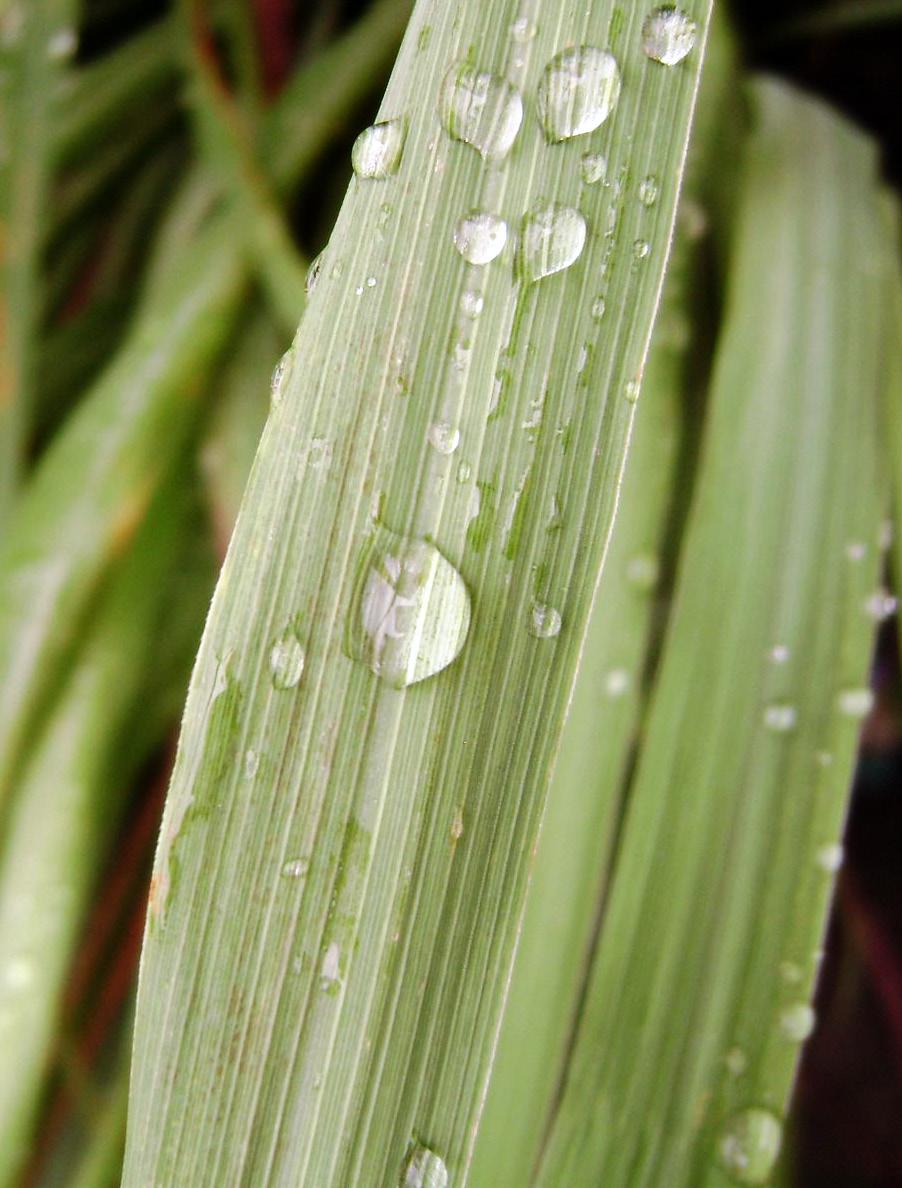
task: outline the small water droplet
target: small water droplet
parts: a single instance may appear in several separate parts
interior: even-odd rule
[[[587,230],[585,220],[579,211],[567,206],[553,205],[537,209],[526,215],[523,221],[519,254],[519,265],[521,273],[526,280],[534,281],[566,269],[578,259],[584,247]]]
[[[740,1048],[734,1046],[728,1050],[724,1059],[725,1065],[731,1076],[737,1077],[743,1074],[746,1070],[748,1062],[744,1051]]]
[[[833,761],[833,756],[831,752],[822,750],[815,753],[815,762],[821,767],[828,767],[832,765]]]
[[[787,1041],[794,1043],[802,1043],[807,1040],[814,1030],[816,1022],[815,1010],[807,1003],[796,1003],[788,1006],[781,1011],[779,1019],[780,1032]]]
[[[472,469],[470,462],[461,461],[458,467],[457,474],[457,482],[461,484],[466,483],[471,479]]]
[[[604,297],[599,295],[594,299],[591,309],[591,315],[594,320],[601,320],[604,316],[606,309],[606,302]]]
[[[351,153],[352,168],[358,177],[366,179],[382,180],[397,172],[402,158],[407,134],[407,121],[401,117],[374,124],[361,132],[354,142]]]
[[[802,968],[796,963],[789,961],[785,961],[780,963],[779,970],[780,976],[785,983],[790,984],[796,984],[802,981],[803,975]]]
[[[630,675],[628,671],[622,668],[610,670],[605,679],[605,691],[607,696],[613,699],[621,697],[628,691],[630,684]]]
[[[47,56],[53,61],[62,61],[71,57],[76,51],[78,44],[77,31],[71,27],[66,27],[58,30],[51,36],[47,44]]]
[[[864,607],[866,614],[877,623],[884,622],[896,614],[898,607],[898,600],[886,590],[882,588],[876,591],[865,600]]]
[[[845,552],[847,559],[854,563],[862,561],[866,555],[867,549],[865,543],[858,541],[852,541],[846,544]]]
[[[881,522],[878,531],[878,547],[882,552],[886,552],[891,548],[894,537],[894,526],[892,521],[888,519]]]
[[[537,88],[538,115],[549,142],[557,142],[594,131],[610,116],[619,98],[621,83],[617,62],[611,53],[589,46],[565,49],[550,60],[544,71]]]
[[[260,757],[258,753],[252,749],[248,749],[245,753],[243,769],[245,778],[250,780],[254,779],[259,769],[260,761]]]
[[[305,876],[309,867],[309,861],[305,858],[299,858],[286,861],[282,866],[281,873],[283,877],[291,879],[299,879]]]
[[[372,288],[376,286],[377,282],[377,278],[374,276],[369,276],[366,281],[366,285],[368,288]]]
[[[633,255],[636,260],[640,260],[645,258],[649,255],[650,249],[650,245],[647,240],[640,239],[636,239],[633,244]]]
[[[636,588],[645,592],[649,592],[655,588],[658,582],[660,570],[659,559],[653,554],[638,554],[627,561],[626,572],[627,580]]]
[[[14,991],[24,990],[31,985],[34,980],[36,971],[34,963],[28,958],[23,956],[17,956],[10,960],[5,969],[3,981],[8,989]]]
[[[558,610],[553,607],[539,603],[534,603],[531,609],[529,625],[530,633],[540,639],[554,638],[559,634],[562,624],[561,616]]]
[[[308,268],[305,279],[305,292],[308,298],[313,294],[321,274],[324,257],[325,252],[320,252],[311,262]]]
[[[694,47],[697,32],[696,25],[685,12],[674,6],[667,5],[658,7],[648,14],[642,26],[642,48],[649,58],[664,65],[671,66],[684,60]]]
[[[838,843],[831,843],[823,846],[817,851],[816,858],[817,865],[827,873],[835,873],[839,871],[843,863],[844,857],[844,847]]]
[[[640,393],[640,385],[637,380],[631,379],[624,384],[624,396],[629,403],[637,403]]]
[[[605,179],[607,171],[607,160],[604,155],[594,152],[587,152],[581,157],[580,171],[583,182],[588,185],[593,185]]]
[[[449,1178],[447,1167],[439,1155],[427,1147],[418,1145],[413,1149],[405,1165],[400,1188],[448,1188]]]
[[[769,656],[770,661],[775,664],[780,665],[784,664],[788,661],[790,654],[789,648],[785,645],[781,644],[777,644],[770,649]]]
[[[761,1185],[766,1183],[770,1177],[778,1157],[782,1140],[782,1124],[771,1111],[754,1106],[735,1114],[726,1124],[718,1140],[718,1154],[722,1167],[737,1183],[745,1185]]]
[[[837,704],[841,714],[848,717],[859,719],[866,717],[872,710],[874,702],[874,696],[872,690],[868,688],[857,688],[842,691],[839,695]]]
[[[320,975],[320,986],[325,991],[330,991],[337,987],[340,981],[340,947],[337,942],[331,942],[324,955]]]
[[[515,20],[511,26],[511,33],[514,41],[523,44],[529,42],[536,36],[537,30],[536,24],[530,19],[528,15],[522,15]]]
[[[763,718],[765,727],[775,732],[784,733],[791,732],[795,728],[797,721],[797,712],[794,706],[787,703],[775,702],[765,708]]]
[[[275,406],[279,404],[290,381],[292,370],[294,355],[293,347],[290,347],[282,356],[276,365],[271,376],[270,393],[271,404]]]
[[[648,175],[640,184],[638,190],[638,196],[641,203],[648,207],[653,206],[657,200],[658,196],[658,184],[656,178],[652,175]]]
[[[435,422],[430,427],[427,435],[429,442],[436,451],[444,455],[451,455],[457,448],[460,441],[460,431],[446,422]]]
[[[272,646],[270,652],[270,665],[272,682],[275,689],[286,690],[295,687],[300,681],[304,670],[305,656],[301,643],[293,629],[288,629]]]
[[[451,137],[472,146],[486,159],[504,158],[512,146],[521,126],[523,115],[522,99],[517,89],[501,76],[485,71],[480,71],[463,62],[454,64],[446,75],[441,87],[439,99],[439,113],[442,124]]]
[[[454,244],[460,254],[467,262],[478,265],[486,264],[496,258],[502,251],[507,241],[508,229],[504,220],[492,214],[484,212],[476,212],[461,219],[455,227],[453,237]]]
[[[466,317],[473,319],[477,318],[481,313],[484,307],[484,299],[481,293],[474,290],[467,290],[462,294],[461,301],[461,310]]]
[[[457,658],[466,640],[470,622],[470,598],[460,574],[436,548],[428,542],[400,537],[379,525],[364,550],[345,646],[352,659],[359,660],[392,687],[403,688],[439,673]]]

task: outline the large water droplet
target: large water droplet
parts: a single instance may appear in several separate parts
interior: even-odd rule
[[[656,8],[646,17],[642,29],[642,48],[648,57],[664,65],[672,66],[683,60],[690,52],[694,46],[696,38],[696,24],[680,9],[668,5]]]
[[[434,422],[430,427],[427,434],[429,442],[436,451],[444,455],[451,455],[457,448],[460,441],[460,431],[448,422]]]
[[[454,244],[461,256],[470,263],[478,265],[486,264],[498,256],[506,244],[508,231],[507,226],[503,219],[485,212],[476,212],[461,219],[455,227],[453,237]]]
[[[779,1019],[780,1032],[787,1041],[794,1043],[803,1043],[813,1032],[816,1022],[815,1010],[807,1003],[797,1003],[788,1006],[781,1011]]]
[[[770,730],[781,733],[786,733],[791,731],[795,728],[797,720],[797,712],[794,706],[790,704],[777,702],[767,706],[764,711],[763,717],[765,726]]]
[[[400,537],[379,525],[370,540],[364,553],[346,638],[346,648],[351,658],[361,661],[392,687],[403,688],[434,675],[456,660],[466,640],[470,621],[470,603],[467,589],[458,571],[428,542]]]
[[[386,121],[377,123],[367,128],[357,137],[352,148],[351,156],[352,166],[356,175],[361,178],[381,180],[395,173],[399,167],[403,153],[407,132],[406,119],[396,118]]]
[[[449,1181],[448,1169],[440,1156],[427,1147],[417,1145],[411,1153],[404,1170],[401,1188],[447,1188]]]
[[[519,255],[519,268],[525,280],[533,281],[566,269],[578,259],[584,247],[587,231],[585,220],[579,211],[566,206],[554,205],[535,210],[525,216],[522,228]]]
[[[610,116],[619,98],[621,83],[617,60],[607,52],[588,45],[562,51],[548,62],[538,85],[537,94],[538,113],[548,141],[557,142],[595,130]]]
[[[753,1106],[731,1117],[722,1131],[718,1143],[718,1154],[722,1167],[737,1183],[745,1185],[761,1185],[766,1183],[770,1177],[777,1160],[782,1140],[782,1124],[771,1111]]]
[[[289,629],[273,644],[270,653],[270,663],[272,683],[276,689],[283,690],[295,687],[300,681],[304,670],[305,656],[301,643],[293,629]]]
[[[870,688],[846,689],[840,693],[837,702],[840,713],[849,717],[859,719],[866,717],[874,706],[874,695]]]
[[[439,99],[439,114],[443,125],[451,137],[473,146],[484,158],[495,159],[506,156],[518,133],[523,117],[522,99],[517,89],[502,77],[486,71],[479,71],[466,63],[458,62],[453,65],[446,75],[441,87]]]
[[[531,634],[541,639],[554,638],[560,633],[562,622],[560,612],[555,608],[546,604],[534,603],[530,611],[529,629]]]

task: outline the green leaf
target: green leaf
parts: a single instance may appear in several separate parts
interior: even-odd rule
[[[815,1022],[809,1003],[833,881],[860,719],[871,703],[866,676],[875,625],[867,607],[878,578],[880,502],[874,481],[883,277],[874,145],[820,103],[773,81],[758,81],[754,93],[757,121],[747,149],[723,330],[719,340],[700,473],[678,575],[674,610],[653,695],[568,1071],[536,1180],[536,1184],[603,1183],[610,1188],[768,1183],[782,1138],[783,1114],[802,1043]]]
[[[610,527],[668,248],[708,16],[707,4],[689,5],[699,36],[686,59],[670,67],[643,52],[644,6],[535,4],[525,24],[518,5],[467,2],[453,8],[429,1],[417,7],[379,116],[394,123],[357,143],[357,171],[327,250],[260,448],[195,668],[155,869],[154,900],[142,959],[125,1183],[396,1184],[409,1155],[412,1175],[444,1165],[464,1184],[500,1016],[542,804]],[[561,134],[610,107],[615,90],[605,49],[617,56],[623,85],[607,121],[574,137]],[[507,248],[481,266],[503,237],[495,218],[510,225]],[[526,99],[518,131],[518,90]]]

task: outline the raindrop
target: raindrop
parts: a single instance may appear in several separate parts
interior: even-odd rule
[[[765,727],[775,732],[786,733],[791,731],[795,728],[797,721],[797,710],[792,704],[776,702],[765,708],[763,718]]]
[[[479,71],[464,62],[454,64],[446,75],[441,87],[439,99],[439,113],[443,126],[452,138],[471,145],[486,159],[502,158],[508,153],[518,133],[523,117],[523,105],[519,91],[503,78],[489,72]]]
[[[771,1111],[756,1106],[739,1112],[729,1120],[721,1133],[718,1143],[718,1154],[722,1167],[737,1183],[745,1185],[762,1185],[769,1180],[778,1156],[782,1140],[782,1124]]]
[[[612,698],[618,698],[624,695],[628,691],[630,683],[630,675],[628,671],[624,669],[613,669],[607,675],[605,679],[605,691],[608,697]]]
[[[275,689],[286,690],[295,687],[300,681],[304,670],[305,656],[303,648],[294,630],[290,628],[273,644],[270,653],[270,665],[272,682]]]
[[[508,228],[503,219],[485,212],[476,212],[461,219],[455,227],[453,237],[454,244],[461,256],[471,264],[484,265],[497,257],[503,249],[507,240]]]
[[[245,753],[243,769],[245,778],[250,780],[254,779],[259,769],[260,757],[258,753],[252,749],[248,749]]]
[[[839,871],[844,859],[844,850],[842,845],[838,843],[831,843],[823,846],[817,851],[816,858],[817,865],[827,873],[835,873]]]
[[[461,301],[461,310],[466,317],[473,319],[477,318],[481,313],[484,307],[484,298],[480,292],[473,290],[467,290],[462,294]]]
[[[863,542],[857,541],[851,541],[846,546],[845,551],[847,559],[852,562],[857,563],[864,559],[867,551],[866,546]]]
[[[637,380],[633,379],[626,382],[624,386],[624,396],[629,403],[637,403],[640,392],[640,385]]]
[[[565,206],[554,205],[537,209],[524,217],[519,254],[520,271],[526,280],[533,281],[566,269],[578,259],[584,247],[587,230],[585,220],[578,210]]]
[[[47,44],[47,56],[54,61],[62,61],[71,57],[77,48],[78,40],[76,29],[70,27],[66,27],[58,30],[51,36]]]
[[[325,991],[329,991],[337,987],[340,981],[340,948],[337,942],[332,942],[328,947],[324,955],[320,975],[320,986]]]
[[[392,687],[403,688],[432,676],[454,662],[464,645],[470,625],[470,599],[461,575],[434,546],[424,541],[400,537],[379,525],[368,543],[363,557],[346,638],[346,650],[352,659],[359,660]]]
[[[688,55],[694,46],[696,38],[696,24],[680,9],[668,5],[655,8],[646,18],[642,27],[642,48],[649,58],[664,65],[671,66],[680,62]]]
[[[309,863],[307,859],[303,858],[287,860],[283,865],[281,871],[283,877],[291,879],[298,879],[304,877],[308,871]]]
[[[605,314],[606,308],[605,298],[599,295],[593,302],[591,309],[591,316],[596,320],[601,320]]]
[[[640,260],[646,258],[650,251],[650,245],[647,240],[640,239],[636,239],[633,245],[633,254],[635,259]]]
[[[653,206],[657,200],[659,191],[657,181],[653,175],[648,175],[640,184],[638,190],[638,196],[641,203],[648,207]]]
[[[397,172],[402,158],[407,132],[406,119],[397,118],[386,121],[377,123],[365,129],[355,140],[351,153],[352,166],[356,175],[360,178],[382,180]]]
[[[511,27],[511,33],[514,41],[522,44],[530,41],[536,36],[537,30],[537,26],[527,15],[523,15],[515,20]]]
[[[539,603],[534,603],[531,609],[529,625],[530,633],[540,639],[554,638],[560,633],[562,622],[560,612],[553,607]]]
[[[809,1038],[815,1028],[816,1020],[815,1010],[807,1003],[796,1003],[787,1007],[781,1012],[779,1020],[780,1031],[784,1038],[793,1043],[802,1043]]]
[[[270,392],[271,402],[274,407],[279,404],[290,379],[294,355],[293,347],[290,347],[282,356],[273,371],[271,379]]]
[[[461,484],[467,483],[470,480],[472,472],[472,468],[470,463],[465,461],[461,461],[457,471],[457,482]]]
[[[842,691],[838,698],[838,709],[845,716],[857,719],[861,719],[867,716],[873,707],[874,701],[873,692],[868,688],[856,688]]]
[[[562,51],[548,63],[538,84],[537,95],[538,114],[548,141],[557,142],[592,132],[608,118],[616,105],[620,92],[620,75],[616,60],[610,53],[590,46],[583,46]]]
[[[607,172],[607,158],[600,153],[588,152],[581,157],[580,171],[583,182],[588,185],[592,185],[604,180]]]
[[[445,455],[451,455],[457,448],[460,441],[460,431],[446,422],[436,422],[431,425],[427,435],[429,442],[438,453]]]
[[[440,1156],[426,1146],[416,1146],[405,1165],[401,1188],[447,1188],[449,1181],[448,1169]]]
[[[626,569],[626,576],[631,585],[640,590],[647,592],[653,590],[657,584],[660,570],[659,559],[653,554],[639,554],[629,559]]]
[[[770,649],[769,658],[773,664],[782,665],[788,661],[790,654],[789,648],[785,645],[781,644],[777,644]]]
[[[886,621],[896,613],[898,606],[897,598],[884,589],[879,589],[866,599],[864,605],[866,613],[872,620],[878,623]]]

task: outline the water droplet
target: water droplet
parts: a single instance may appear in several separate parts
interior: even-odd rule
[[[320,985],[323,990],[330,991],[337,987],[340,981],[340,947],[337,942],[332,942],[328,947],[324,955],[320,975]]]
[[[780,977],[788,984],[796,984],[802,981],[803,975],[803,971],[799,965],[790,961],[785,961],[780,964],[779,969]]]
[[[718,1156],[725,1171],[737,1182],[744,1185],[764,1185],[770,1177],[777,1160],[782,1140],[782,1124],[772,1112],[763,1108],[753,1107],[739,1112],[728,1121],[720,1135],[718,1143]]]
[[[300,681],[304,670],[305,656],[303,648],[294,630],[289,628],[272,646],[270,652],[270,665],[272,682],[275,689],[286,690],[295,687]]]
[[[642,48],[648,57],[664,65],[671,66],[680,62],[691,52],[696,40],[696,24],[680,9],[670,5],[657,7],[646,18],[642,27]]]
[[[831,843],[821,847],[817,852],[816,857],[817,865],[827,873],[835,873],[839,871],[843,863],[844,857],[844,847],[838,843]]]
[[[601,320],[605,314],[606,308],[605,298],[602,296],[597,296],[593,302],[591,309],[591,314],[594,320]]]
[[[449,1181],[448,1169],[440,1156],[427,1147],[417,1145],[412,1152],[405,1166],[401,1188],[447,1188]]]
[[[847,689],[840,693],[837,703],[840,713],[851,718],[860,719],[865,717],[871,712],[874,702],[873,692],[868,688]]]
[[[633,246],[633,255],[636,260],[640,260],[645,258],[649,255],[650,249],[650,245],[647,240],[639,239],[635,239]]]
[[[583,182],[588,185],[592,185],[604,180],[607,172],[607,158],[600,153],[588,152],[581,157],[580,171]]]
[[[797,722],[797,710],[792,704],[776,702],[766,707],[763,716],[765,726],[770,730],[781,733],[791,732],[795,727]]]
[[[523,15],[516,19],[511,26],[511,33],[514,41],[522,44],[530,41],[536,36],[537,30],[536,24],[530,19],[528,15]]]
[[[587,230],[585,220],[578,210],[565,206],[555,205],[538,209],[525,216],[522,229],[519,257],[520,271],[526,280],[533,281],[566,269],[578,259],[584,247]]]
[[[637,589],[647,592],[653,590],[658,582],[660,570],[659,559],[653,554],[638,554],[627,561],[626,572],[627,580]]]
[[[270,395],[272,406],[278,405],[290,380],[294,354],[292,346],[282,356],[273,371],[271,379]]]
[[[75,53],[78,43],[77,31],[69,26],[58,30],[51,36],[47,44],[47,56],[54,61],[62,61],[68,59]]]
[[[610,53],[590,46],[583,46],[562,51],[548,63],[538,84],[537,95],[538,114],[548,141],[557,142],[594,131],[608,118],[616,105],[620,92],[620,75],[616,60]]]
[[[897,599],[886,590],[881,588],[868,597],[865,601],[864,606],[866,614],[877,623],[883,622],[895,615],[898,605]]]
[[[468,482],[471,477],[472,471],[471,463],[465,461],[461,461],[457,471],[457,482],[461,484]]]
[[[454,661],[462,649],[470,627],[470,595],[459,573],[434,546],[424,541],[405,539],[378,525],[364,553],[346,641],[347,652],[392,686],[400,689],[435,675]]]
[[[529,627],[530,633],[539,639],[555,638],[561,630],[562,620],[559,611],[553,607],[539,603],[534,603],[531,609]]]
[[[470,263],[478,265],[486,264],[497,257],[503,249],[507,240],[508,228],[504,220],[494,215],[484,212],[476,212],[461,219],[456,225],[453,237],[454,245],[463,258]]]
[[[786,1007],[780,1012],[779,1023],[780,1031],[784,1038],[793,1043],[802,1043],[809,1038],[815,1028],[816,1020],[815,1010],[807,1003],[797,1003]]]
[[[657,200],[658,196],[658,184],[656,178],[652,175],[648,175],[640,184],[638,190],[638,196],[641,203],[648,207],[653,206]]]
[[[732,1047],[726,1054],[724,1061],[726,1067],[731,1076],[737,1077],[743,1074],[746,1070],[748,1062],[745,1054],[741,1048],[737,1047]]]
[[[864,559],[867,551],[866,545],[862,542],[858,541],[851,541],[846,546],[845,552],[848,560],[857,563]]]
[[[484,307],[484,299],[481,293],[474,290],[467,290],[462,294],[461,301],[461,310],[466,317],[473,319],[477,318],[481,313]]]
[[[258,753],[252,749],[248,749],[245,753],[243,769],[245,778],[250,780],[254,779],[259,769],[260,757]]]
[[[628,671],[624,669],[613,669],[607,675],[605,679],[605,691],[607,696],[611,698],[618,698],[622,696],[628,691],[630,684],[630,675]]]
[[[308,268],[305,279],[305,292],[308,298],[313,294],[320,276],[324,259],[324,252],[320,252],[311,262]]]
[[[460,431],[446,422],[436,422],[431,425],[427,435],[429,442],[436,451],[444,455],[451,455],[457,448],[460,441]]]
[[[788,661],[790,654],[789,648],[785,645],[781,644],[777,644],[770,649],[769,658],[773,664],[782,665]]]
[[[637,403],[640,393],[640,384],[636,379],[630,379],[624,386],[624,396],[629,403]]]
[[[14,991],[23,990],[31,985],[34,980],[36,971],[34,963],[26,957],[20,956],[11,959],[7,965],[5,971],[4,982],[7,988]]]
[[[831,752],[822,750],[815,753],[815,760],[820,767],[828,767],[832,765],[833,761],[833,756]]]
[[[283,865],[281,871],[283,877],[291,879],[298,879],[304,877],[308,871],[309,863],[306,858],[299,858],[286,861]]]
[[[443,126],[452,138],[471,145],[486,159],[502,158],[508,153],[519,131],[523,116],[523,105],[519,91],[503,78],[490,72],[479,71],[464,62],[454,64],[446,75],[441,87],[439,101],[439,113]]]
[[[351,153],[352,168],[358,177],[379,180],[389,177],[398,170],[403,154],[407,131],[406,119],[397,118],[377,123],[365,129],[355,140]]]

